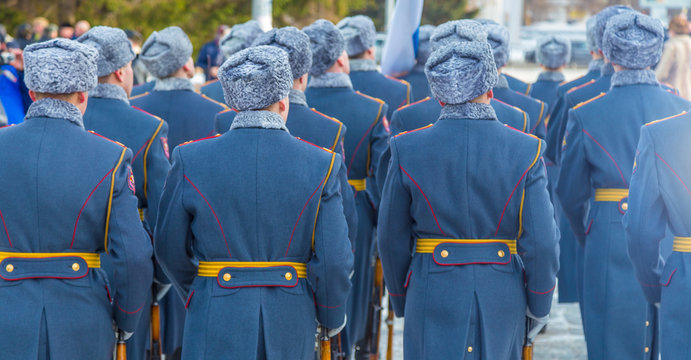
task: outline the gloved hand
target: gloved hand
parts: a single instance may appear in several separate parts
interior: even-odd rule
[[[122,337],[122,339],[126,341],[127,340],[133,335],[133,332],[121,331]]]
[[[327,330],[327,334],[329,338],[333,337],[337,335],[343,330],[346,325],[347,321],[347,315],[345,315],[344,321],[341,326],[335,329],[329,329]]]
[[[165,284],[157,283],[158,287],[156,295],[156,301],[160,301],[167,293],[170,289],[172,285],[170,284]]]
[[[549,320],[549,314],[543,317],[539,318],[532,314],[529,307],[526,312],[528,328],[529,330],[527,335],[527,339],[529,343],[533,343],[535,339],[542,329],[548,324]]]

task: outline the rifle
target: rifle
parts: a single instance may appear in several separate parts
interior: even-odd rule
[[[389,294],[388,303],[388,312],[386,321],[388,332],[387,347],[386,360],[392,360],[393,356],[393,348],[394,326],[394,312],[392,304],[390,295]]]
[[[125,335],[124,331],[118,329],[117,334],[118,339],[116,347],[116,356],[115,360],[127,360],[126,347]]]
[[[527,318],[526,322],[524,340],[524,344],[522,354],[522,360],[532,360],[533,358],[533,342],[528,338],[528,334],[531,328],[531,323],[532,319],[528,318]]]
[[[162,360],[162,347],[160,339],[160,310],[158,300],[157,298],[159,289],[158,285],[155,281],[152,285],[152,290],[151,319],[151,327],[150,331],[151,335],[150,342],[150,353],[149,360]]]
[[[319,348],[320,360],[331,360],[331,343],[330,339],[328,335],[328,331],[326,328],[319,326]]]
[[[381,309],[382,311],[381,301],[384,292],[383,275],[381,261],[377,255],[375,262],[375,267],[373,287],[366,324],[366,329],[363,347],[362,354],[368,357],[372,360],[377,360],[379,357],[379,348],[381,317]]]
[[[342,350],[341,332],[335,337],[335,341],[331,342],[331,358],[335,360],[345,360],[346,358],[345,359],[346,354]]]

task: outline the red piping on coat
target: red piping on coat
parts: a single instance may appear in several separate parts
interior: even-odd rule
[[[183,174],[184,177],[193,187],[200,195],[204,200],[212,212],[217,222],[223,236],[228,253],[229,257],[231,257],[231,255],[225,234],[219,219],[215,211],[208,201],[200,191],[191,181],[187,176]]]

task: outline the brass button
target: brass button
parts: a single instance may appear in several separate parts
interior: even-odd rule
[[[72,266],[72,270],[75,271],[75,272],[80,270],[80,265],[77,263],[73,263]]]
[[[226,272],[223,276],[223,280],[226,281],[226,282],[231,280],[231,274],[227,273]]]
[[[645,324],[646,328],[647,327],[650,325],[649,321],[646,321]]]
[[[627,202],[623,202],[621,206],[622,210],[627,211],[628,209],[628,204]]]
[[[473,347],[471,346],[470,345],[467,349],[468,352],[472,352],[473,351]]]
[[[500,258],[503,258],[505,256],[505,252],[503,250],[499,250],[497,253]]]
[[[10,273],[14,271],[14,266],[12,264],[8,264],[5,269],[6,269],[6,271]]]
[[[442,250],[441,253],[441,257],[445,258],[448,257],[449,254],[447,250]]]
[[[291,280],[293,277],[292,273],[291,272],[287,272],[285,275],[285,279],[287,280]]]
[[[647,353],[649,352],[649,347],[645,347],[644,351]]]

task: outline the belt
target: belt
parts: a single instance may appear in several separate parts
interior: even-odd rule
[[[596,189],[595,196],[595,202],[619,202],[623,199],[628,197],[629,189],[604,188]]]
[[[691,237],[679,237],[675,236],[674,238],[673,247],[673,251],[682,252],[691,252]]]
[[[472,244],[495,243],[503,243],[507,245],[511,254],[517,254],[516,247],[517,240],[497,239],[417,239],[416,246],[416,253],[433,253],[436,247],[440,244],[446,243],[461,244]]]
[[[217,277],[222,269],[229,268],[270,268],[284,266],[288,266],[293,267],[296,271],[298,278],[307,278],[306,264],[293,262],[231,262],[209,261],[199,261],[198,276],[203,277]],[[224,278],[230,279],[232,274],[228,273],[229,274],[224,274]]]
[[[52,259],[64,257],[78,257],[84,260],[89,268],[101,268],[100,255],[96,253],[73,253],[69,252],[51,253],[33,253],[25,252],[27,253],[15,252],[0,252],[0,262],[8,258],[35,259]],[[13,264],[6,264],[6,270],[11,273],[14,268]],[[79,264],[76,263],[72,265],[74,271],[79,271]]]
[[[349,179],[348,182],[350,185],[354,187],[355,191],[362,191],[366,190],[366,179]]]
[[[144,213],[144,209],[138,208],[139,216],[140,216],[140,220],[143,222],[145,218]]]

